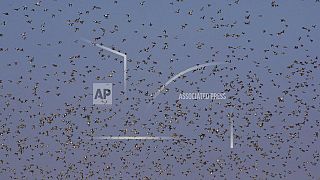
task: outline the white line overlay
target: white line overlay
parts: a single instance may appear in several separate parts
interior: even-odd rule
[[[166,140],[177,139],[179,138],[169,137],[163,137],[155,136],[157,137],[147,136],[101,136],[97,137],[93,137],[93,139],[102,140]],[[210,62],[212,63],[207,63],[194,66],[187,69],[177,74],[173,77],[168,80],[155,94],[153,99],[155,99],[164,89],[167,86],[176,79],[185,74],[186,73],[190,72],[190,71],[209,66],[224,64],[226,63],[221,62]],[[127,77],[127,55],[123,53],[117,51],[105,46],[92,42],[89,40],[82,38],[83,41],[93,45],[110,52],[118,55],[124,58],[124,65],[123,69],[124,73],[123,77],[124,83],[124,92],[126,92],[127,86],[127,81],[126,83]],[[233,122],[231,118],[230,123],[230,148],[233,148],[233,135]]]
[[[171,137],[155,136],[156,137],[150,136],[100,136],[98,137],[93,137],[93,139],[104,140],[164,140],[179,139],[177,138]]]
[[[165,88],[167,86],[176,79],[185,74],[193,70],[195,70],[209,66],[211,66],[225,64],[224,62],[212,62],[210,63],[206,63],[194,66],[187,69],[177,74],[171,78],[163,85],[162,86],[155,94],[153,99],[155,99]]]
[[[233,130],[234,132],[233,125],[233,121],[231,117],[230,119],[230,148],[233,148],[234,144],[233,142],[234,136]]]
[[[117,51],[105,46],[101,45],[97,43],[92,42],[89,40],[82,38],[83,41],[98,47],[102,49],[106,50],[110,52],[118,55],[124,58],[124,65],[123,69],[124,73],[123,77],[124,83],[124,92],[126,92],[127,86],[127,81],[126,83],[127,79],[127,55],[123,53]]]

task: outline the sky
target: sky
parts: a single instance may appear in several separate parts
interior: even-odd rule
[[[319,179],[319,151],[320,113],[319,88],[320,76],[318,54],[320,36],[318,19],[320,2],[315,0],[267,1],[234,0],[220,1],[163,0],[127,1],[32,1],[2,0],[0,4],[0,111],[0,179],[74,179],[78,178],[101,179]],[[112,83],[112,104],[93,104],[94,83]],[[178,99],[183,93],[224,93],[225,99]]]

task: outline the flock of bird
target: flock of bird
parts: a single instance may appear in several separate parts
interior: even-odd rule
[[[291,5],[282,1],[251,2],[236,0],[219,2],[174,0],[164,1],[99,1],[94,2],[54,1],[36,1],[24,2],[7,0],[0,3],[0,154],[0,179],[203,179],[319,179],[320,157],[320,107],[319,93],[320,67],[318,52],[320,34],[317,20],[319,1],[290,1]],[[92,84],[97,82],[113,82],[113,105],[92,105]],[[184,92],[224,92],[227,100],[179,100],[179,94]],[[181,76],[169,85],[154,99],[155,93],[171,78],[180,72],[193,66],[213,62],[224,62],[220,65],[199,68]],[[96,43],[127,55],[127,91],[123,90],[123,74],[124,58],[99,48]],[[96,139],[101,136],[146,137],[171,137],[166,139]],[[92,43],[83,42],[82,38],[89,39]]]

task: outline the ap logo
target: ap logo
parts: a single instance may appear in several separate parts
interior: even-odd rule
[[[112,83],[93,83],[93,104],[112,104]]]

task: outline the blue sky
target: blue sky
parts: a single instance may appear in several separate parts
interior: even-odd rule
[[[319,79],[319,27],[317,18],[319,14],[319,1],[223,1],[149,1],[0,1],[0,55],[1,59],[0,74],[0,114],[1,162],[0,178],[74,178],[157,179],[313,179],[319,178]],[[93,105],[92,100],[93,83],[113,83],[113,105]],[[225,92],[227,100],[178,100],[181,92]],[[151,98],[162,85],[175,75],[193,66],[213,62],[225,63],[203,68],[185,74],[171,83],[156,99]],[[127,91],[123,94],[123,58],[84,41],[83,38],[127,55]],[[93,137],[108,136],[176,137],[164,140],[100,140]],[[231,120],[233,124],[233,148],[230,147]]]

